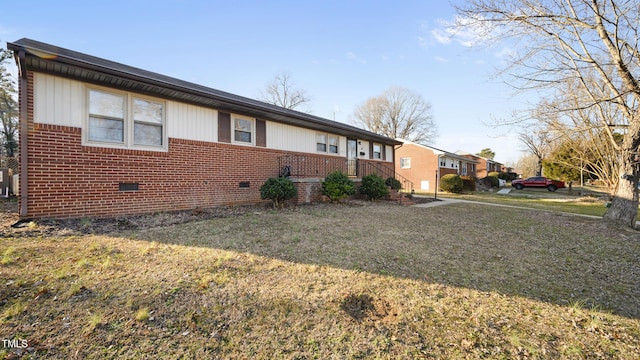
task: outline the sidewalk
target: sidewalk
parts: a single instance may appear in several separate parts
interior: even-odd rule
[[[427,208],[458,203],[462,203],[484,205],[518,209],[531,210],[542,211],[556,213],[564,215],[584,217],[588,218],[597,219],[602,219],[602,217],[600,216],[589,215],[555,211],[551,210],[538,209],[526,207],[491,203],[474,201],[458,199],[444,198],[439,198],[438,201],[434,201],[427,203],[423,204],[411,205],[414,207]],[[635,227],[640,227],[640,221],[638,221]]]

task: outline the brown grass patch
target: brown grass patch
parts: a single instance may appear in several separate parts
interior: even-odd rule
[[[461,204],[425,209],[380,204],[307,206],[281,212],[263,209],[164,227],[121,229],[109,235],[84,234],[71,228],[66,235],[24,236],[0,239],[0,254],[12,246],[13,261],[0,267],[4,281],[0,290],[0,334],[7,339],[26,339],[30,346],[26,349],[0,349],[1,355],[40,358],[331,358],[611,358],[634,359],[640,356],[640,239],[637,232],[608,227],[597,221],[530,211]]]

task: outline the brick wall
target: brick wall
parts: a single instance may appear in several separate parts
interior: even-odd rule
[[[429,192],[433,192],[436,181],[436,171],[439,167],[438,158],[431,150],[408,143],[396,149],[395,156],[396,172],[413,182],[415,191],[418,192],[423,192],[428,190],[421,190],[421,181],[429,181]],[[401,158],[405,158],[407,157],[411,158],[411,167],[408,169],[400,169]]]
[[[58,217],[110,216],[211,207],[261,202],[259,188],[267,178],[279,176],[279,159],[285,152],[263,148],[169,138],[169,152],[162,152],[83,146],[81,142],[81,129],[77,128],[44,124],[34,124],[29,134],[30,145],[28,178],[29,196],[27,218]],[[323,178],[293,178],[298,194],[296,203],[322,202],[321,187]],[[138,185],[138,191],[120,191],[120,183]]]
[[[163,152],[83,146],[80,128],[33,123],[33,79],[30,73],[28,108],[29,133],[28,186],[28,212],[25,217],[33,218],[52,217],[58,218],[92,216],[111,216],[199,208],[208,208],[217,206],[261,202],[259,188],[267,178],[280,175],[278,159],[285,152],[260,147],[246,146],[169,138],[169,152]],[[312,202],[321,200],[320,181],[298,182],[298,202]],[[138,191],[121,191],[120,183],[137,184]]]
[[[282,152],[261,148],[175,139],[169,139],[169,152],[158,152],[81,146],[81,129],[58,126],[36,124],[29,135],[30,148],[28,184],[29,188],[28,217],[61,217],[106,216],[209,207],[256,202],[260,201],[259,188],[267,178],[278,175],[278,157]],[[119,183],[138,184],[138,191],[119,191]]]

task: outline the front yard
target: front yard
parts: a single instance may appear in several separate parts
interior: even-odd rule
[[[274,211],[263,207],[237,208],[214,214],[188,214],[201,220],[172,225],[178,215],[164,214],[141,218],[30,223],[17,230],[3,224],[1,240],[0,335],[5,340],[25,340],[26,347],[0,347],[0,355],[40,358],[333,358],[486,358],[639,358],[640,350],[640,232],[608,227],[596,220],[533,211],[464,204],[419,208],[358,202],[339,206],[324,204]]]

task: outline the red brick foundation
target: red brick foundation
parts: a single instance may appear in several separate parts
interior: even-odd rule
[[[261,148],[175,139],[169,139],[169,152],[158,152],[81,146],[81,129],[58,126],[36,124],[29,135],[30,145],[28,182],[29,190],[28,217],[62,217],[107,216],[209,207],[260,202],[259,188],[266,179],[278,175],[278,158],[283,152]],[[120,184],[137,184],[138,191],[120,191]]]

